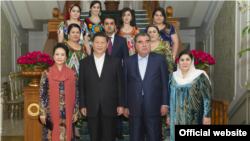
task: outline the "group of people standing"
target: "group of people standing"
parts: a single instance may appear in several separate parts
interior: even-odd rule
[[[101,18],[101,11],[102,9],[100,1],[92,1],[90,6],[91,12],[91,16],[82,22],[80,20],[81,7],[76,4],[72,4],[69,9],[66,20],[61,22],[58,29],[58,39],[59,43],[53,48],[53,59],[56,64],[45,70],[41,78],[40,95],[40,118],[43,124],[46,124],[46,119],[51,121],[54,125],[53,132],[43,126],[43,141],[71,141],[81,138],[78,130],[81,126],[83,120],[86,118],[91,141],[113,141],[117,138],[121,140],[124,138],[122,134],[123,130],[123,116],[129,118],[129,132],[131,141],[141,141],[145,140],[144,134],[146,128],[147,140],[154,141],[159,141],[165,138],[162,130],[162,116],[167,115],[166,122],[171,126],[171,134],[170,139],[174,141],[174,125],[179,124],[210,124],[211,120],[211,105],[212,103],[210,82],[208,77],[204,71],[195,69],[194,64],[193,55],[187,50],[180,53],[178,57],[177,71],[175,68],[174,61],[177,54],[178,46],[178,36],[176,31],[173,26],[166,23],[166,17],[164,9],[160,7],[155,9],[153,13],[154,24],[150,24],[142,34],[132,21],[132,10],[129,8],[123,8],[121,12],[121,18],[118,26],[116,26],[116,19],[111,15]]]

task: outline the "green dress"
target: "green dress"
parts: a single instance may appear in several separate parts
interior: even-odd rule
[[[172,51],[171,49],[168,41],[160,41],[158,47],[153,50],[150,51],[153,52],[154,52],[165,56],[166,62],[168,66],[169,76],[169,78],[172,74],[174,70],[174,64]],[[163,116],[162,119],[162,130],[164,133],[167,126],[166,121],[166,116]]]
[[[158,47],[153,50],[150,51],[153,52],[154,52],[165,56],[167,65],[168,65],[169,76],[171,76],[172,72],[173,74],[174,69],[174,65],[173,54],[170,46],[168,41],[160,41]]]
[[[69,45],[66,41],[65,44],[68,48],[69,49],[69,53],[68,57],[66,61],[66,66],[72,69],[74,72],[77,79],[78,81],[79,77],[79,70],[80,60],[86,58],[84,57],[88,57],[87,56],[86,50],[84,46],[80,44],[81,46],[81,50],[76,50],[69,46]],[[78,127],[81,127],[82,121],[84,119],[82,114],[79,114],[80,117],[79,117],[77,122],[74,124]]]
[[[203,117],[207,118],[211,118],[212,100],[212,92],[210,83],[206,76],[202,73],[190,83],[184,85],[180,85],[174,80],[174,76],[172,75],[169,82],[170,100],[170,106],[168,114],[168,117],[170,117],[170,141],[174,141],[175,139],[175,125],[202,125],[202,123]]]

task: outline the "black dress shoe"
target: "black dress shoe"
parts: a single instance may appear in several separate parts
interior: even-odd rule
[[[122,133],[117,133],[116,136],[116,138],[120,140],[124,140],[124,137]]]

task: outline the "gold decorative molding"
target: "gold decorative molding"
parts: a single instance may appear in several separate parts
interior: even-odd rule
[[[39,105],[36,103],[33,103],[29,104],[29,105],[27,109],[29,115],[31,116],[35,116],[39,115]],[[33,113],[31,110],[31,109],[34,105],[37,109],[37,112]]]
[[[240,11],[243,13],[247,10],[249,10],[250,9],[250,5],[247,5],[247,1],[245,0],[244,3],[244,10],[242,10],[243,6],[242,8],[241,0],[238,0],[239,6]]]

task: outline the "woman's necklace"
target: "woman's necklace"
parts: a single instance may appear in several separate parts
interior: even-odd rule
[[[132,26],[130,26],[127,28],[123,27],[123,30],[127,31],[126,32],[131,30]]]

